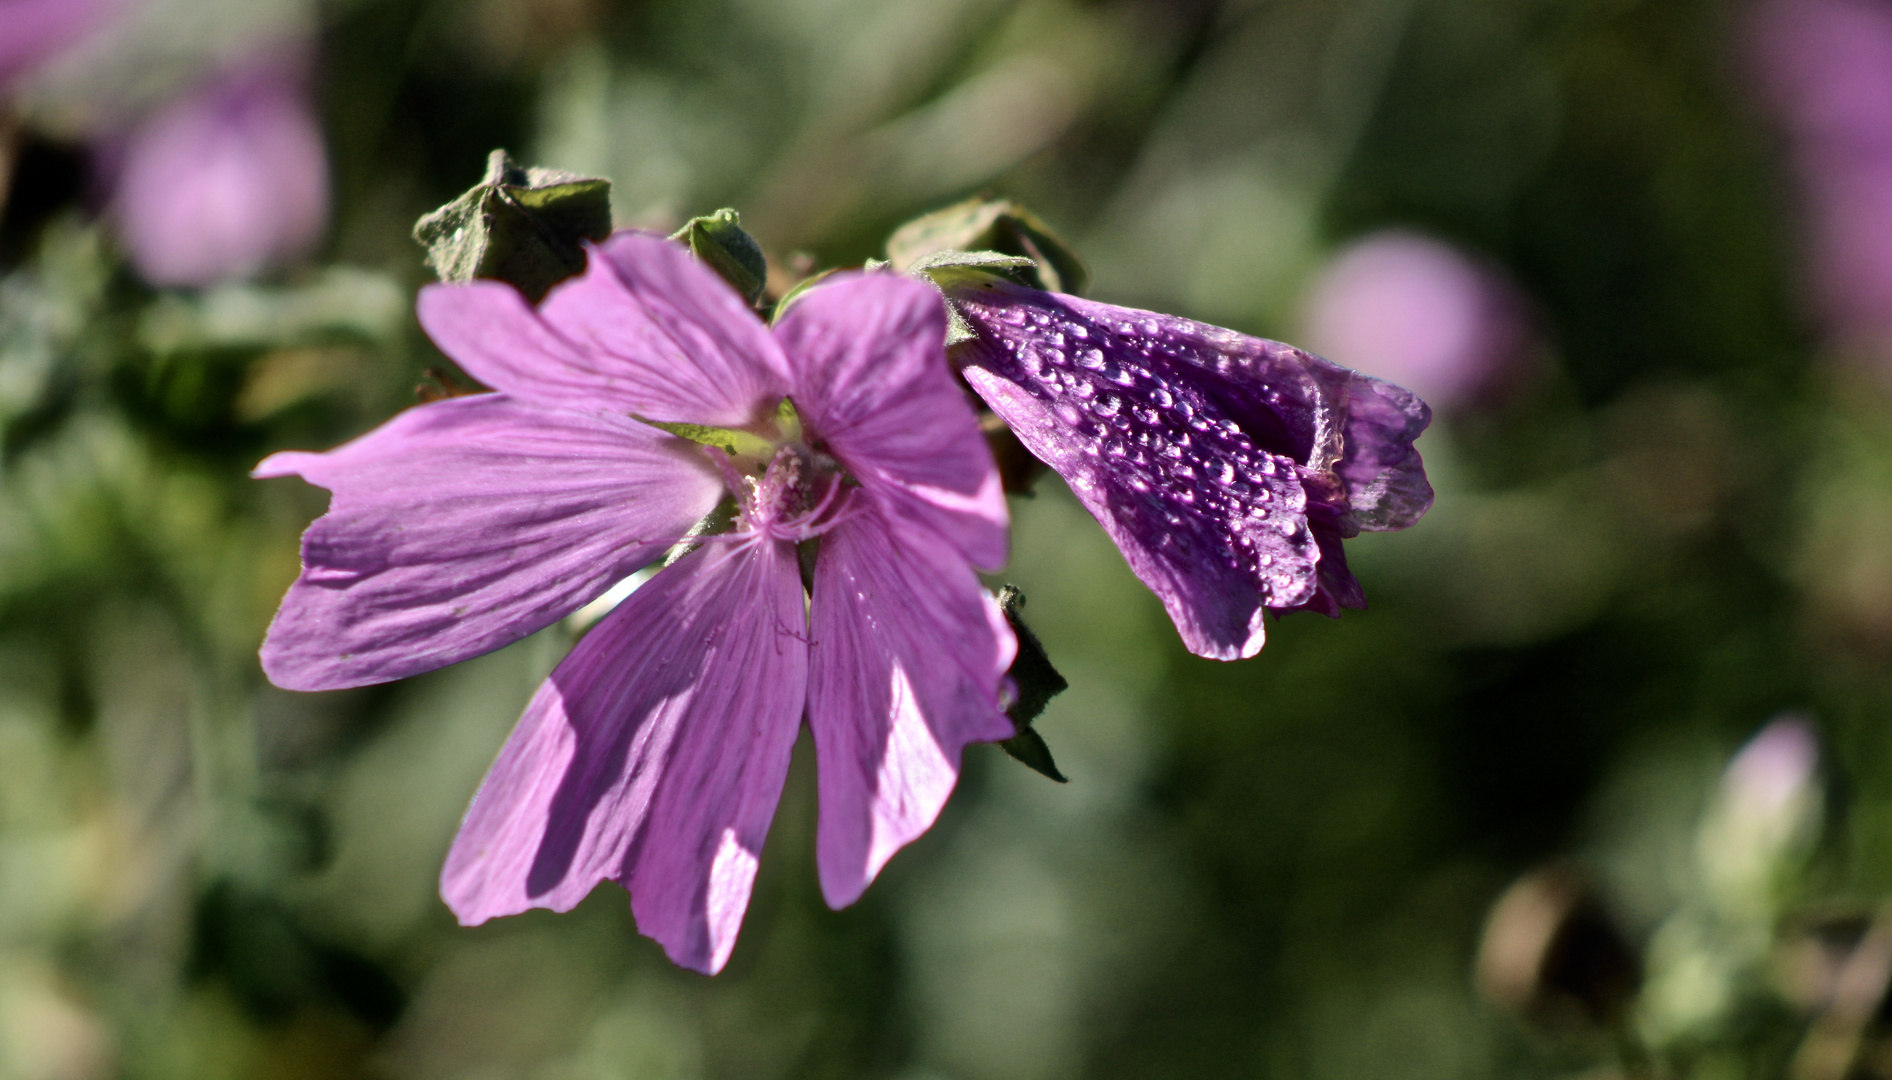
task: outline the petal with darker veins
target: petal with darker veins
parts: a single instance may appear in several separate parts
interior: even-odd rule
[[[837,909],[855,901],[892,855],[931,826],[955,785],[965,744],[1009,738],[1015,731],[995,697],[1017,645],[1001,613],[956,550],[928,528],[872,507],[822,537],[812,596],[808,716],[816,748],[820,805],[817,854],[824,897]]]
[[[794,373],[795,403],[811,433],[825,442],[859,481],[887,502],[931,524],[974,564],[993,570],[1005,561],[1007,514],[1002,488],[990,449],[979,432],[974,407],[954,378],[944,352],[945,314],[936,291],[915,280],[889,274],[847,276],[808,292],[785,313],[776,329]]]
[[[486,281],[425,287],[416,305],[421,324],[441,350],[477,380],[520,398],[577,409],[718,426],[746,425],[773,408],[786,391],[786,361],[766,327],[729,286],[676,245],[651,235],[625,231],[598,245],[587,245],[587,272],[555,286],[536,309],[508,284]]]
[[[766,833],[782,790],[806,692],[807,650],[802,591],[791,546],[755,541],[707,545],[657,574],[590,632],[540,688],[476,795],[442,871],[441,894],[465,926],[536,907],[568,911],[604,879],[625,884],[640,931],[658,941],[675,963],[709,974],[721,969],[735,944]]]
[[[486,393],[412,408],[367,435],[326,454],[280,452],[257,466],[257,477],[296,475],[334,492],[329,511],[310,526],[302,541],[303,570],[282,604],[262,649],[263,667],[276,685],[301,690],[332,689],[388,681],[450,664],[511,643],[560,619],[672,545],[721,499],[722,483],[699,453],[687,444],[629,419],[573,413]]]

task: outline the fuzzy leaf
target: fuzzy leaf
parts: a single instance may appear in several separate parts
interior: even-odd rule
[[[1088,282],[1088,272],[1079,258],[1040,218],[1016,202],[1002,199],[974,198],[912,220],[895,231],[886,243],[889,261],[899,272],[915,272],[924,258],[945,251],[989,252],[1026,259],[1030,267],[1017,267],[1007,274],[1022,284],[1055,292],[1081,294]]]

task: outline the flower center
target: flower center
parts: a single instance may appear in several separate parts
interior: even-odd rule
[[[741,487],[731,484],[740,501],[740,521],[747,529],[776,539],[799,543],[823,534],[849,515],[854,506],[856,488],[850,486],[838,460],[801,442],[780,446],[759,476],[737,474]]]
[[[745,428],[725,428],[637,419],[700,445],[721,472],[738,505],[738,535],[757,535],[798,543],[817,537],[849,516],[856,504],[856,487],[847,476],[843,465],[806,436],[798,414],[790,400],[784,397],[769,417]]]

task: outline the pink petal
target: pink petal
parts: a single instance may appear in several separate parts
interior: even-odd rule
[[[976,412],[956,381],[944,355],[945,311],[938,292],[917,281],[894,275],[849,276],[809,292],[785,314],[775,330],[794,372],[795,403],[811,434],[824,441],[858,479],[884,501],[938,529],[975,565],[994,569],[1005,561],[1007,512],[997,470],[977,423]]]
[[[116,4],[97,0],[9,0],[0,4],[0,19],[4,19],[7,28],[0,32],[0,88],[18,76],[35,69],[77,43],[102,24]]]
[[[629,889],[638,926],[682,966],[712,974],[725,964],[740,928],[763,843],[783,785],[804,702],[807,656],[802,594],[792,546],[769,542],[706,546],[656,575],[588,634],[539,689],[476,795],[443,869],[440,893],[465,926],[535,907],[569,911],[601,880],[617,880]]]
[[[965,744],[1011,737],[1015,729],[1000,707],[996,693],[1017,649],[1013,633],[958,551],[923,526],[894,519],[875,506],[823,535],[814,576],[809,684],[809,723],[815,742],[819,779],[818,861],[824,896],[835,909],[853,903],[894,853],[930,827],[954,787]]]
[[[302,537],[303,571],[283,601],[262,650],[263,667],[276,685],[299,690],[331,689],[393,680],[490,651],[551,624],[662,552],[714,507],[724,489],[707,461],[692,446],[632,420],[553,409],[490,393],[411,408],[369,434],[326,454],[289,452],[273,455],[256,468],[257,477],[298,475],[335,493],[328,511]]]
[[[586,273],[556,286],[536,310],[510,286],[495,282],[429,286],[422,291],[416,308],[422,325],[442,351],[476,379],[519,398],[577,408],[639,415],[650,419],[726,426],[747,424],[772,411],[784,393],[786,362],[762,321],[729,286],[676,245],[650,235],[625,232],[591,248]]]
[[[985,364],[965,368],[966,381],[1006,420],[1024,447],[1067,479],[1072,494],[1090,511],[1123,554],[1132,571],[1159,597],[1187,648],[1196,655],[1227,660],[1255,656],[1265,643],[1267,610],[1301,605],[1317,595],[1318,538],[1306,524],[1307,498],[1291,462],[1229,437],[1234,452],[1265,463],[1266,472],[1254,468],[1239,475],[1267,517],[1201,513],[1196,487],[1170,481],[1164,474],[1179,464],[1159,454],[1144,452],[1138,462],[1129,454],[1089,453],[1089,445],[1111,445],[1103,440],[1070,423],[1070,412]]]

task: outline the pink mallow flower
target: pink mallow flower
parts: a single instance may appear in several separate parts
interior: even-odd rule
[[[1749,10],[1747,49],[1762,103],[1775,115],[1786,138],[1788,158],[1799,178],[1809,298],[1824,331],[1840,346],[1860,349],[1892,371],[1892,8],[1877,0],[1759,0]]]
[[[246,277],[304,254],[321,237],[328,215],[328,164],[321,131],[307,96],[302,59],[290,51],[264,51],[246,68],[221,74],[176,99],[139,123],[125,143],[116,177],[111,211],[131,263],[147,281],[159,286],[200,286]]]
[[[724,500],[735,501],[735,523],[663,569],[595,625],[539,689],[473,800],[441,874],[441,895],[465,925],[536,907],[567,911],[606,878],[626,886],[639,927],[681,965],[713,974],[733,948],[800,724],[813,733],[819,776],[818,866],[825,899],[836,908],[853,903],[893,853],[930,827],[954,785],[964,744],[1013,735],[999,697],[1016,641],[972,570],[1003,562],[1007,516],[995,465],[943,355],[944,310],[926,285],[890,275],[845,277],[805,295],[770,331],[729,287],[673,244],[628,232],[590,250],[588,271],[554,289],[536,311],[510,285],[430,285],[418,299],[420,322],[447,355],[496,391],[419,406],[330,453],[279,452],[258,466],[256,476],[298,475],[334,492],[330,510],[304,534],[303,565],[262,646],[263,666],[275,684],[300,691],[356,686],[408,676],[495,649],[555,622],[675,545]],[[669,433],[721,439],[680,425],[742,430],[729,452]],[[819,543],[806,598],[798,555]]]
[[[1341,541],[1360,532],[1402,529],[1419,520],[1434,498],[1414,441],[1430,422],[1430,409],[1409,391],[1286,345],[1169,315],[1109,305],[1018,286],[987,275],[961,272],[944,289],[974,336],[954,348],[963,376],[1031,453],[1057,471],[1112,538],[1137,576],[1158,595],[1190,652],[1219,660],[1254,656],[1264,644],[1266,614],[1308,609],[1337,617],[1341,608],[1365,607],[1363,591],[1347,567]]]
[[[79,42],[102,23],[115,5],[107,0],[0,0],[0,91],[4,91],[18,79],[33,71]]]
[[[1447,409],[1464,408],[1503,394],[1525,356],[1530,333],[1517,292],[1497,271],[1442,241],[1404,230],[1387,230],[1362,238],[1341,251],[1320,275],[1308,298],[1304,331],[1306,344],[1323,355],[1337,357],[1359,371],[1411,389],[1432,405]]]

